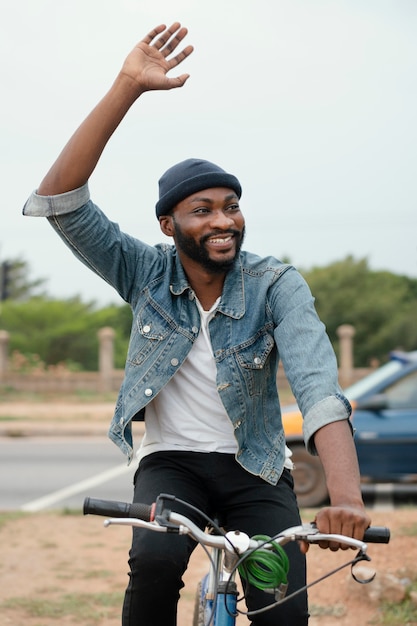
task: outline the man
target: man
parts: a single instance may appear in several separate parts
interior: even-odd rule
[[[133,451],[131,420],[144,415],[147,430],[138,454],[140,462],[135,478],[134,500],[151,503],[161,491],[171,493],[211,515],[219,511],[227,528],[270,535],[300,522],[291,475],[291,462],[285,444],[276,385],[276,372],[280,357],[304,418],[306,445],[319,454],[325,470],[331,505],[318,512],[316,520],[322,532],[342,532],[360,539],[369,524],[360,493],[358,466],[349,422],[350,406],[338,386],[336,360],[323,326],[315,312],[309,288],[295,269],[272,258],[261,258],[241,250],[245,222],[239,204],[241,185],[236,177],[206,160],[190,159],[171,167],[160,179],[156,212],[162,232],[173,239],[175,246],[149,246],[125,234],[90,201],[87,183],[109,138],[137,98],[147,91],[182,87],[189,75],[168,78],[167,72],[182,63],[192,52],[192,46],[176,51],[188,31],[176,23],[169,28],[157,26],[130,53],[110,90],[77,130],[23,210],[26,215],[45,215],[66,243],[83,262],[110,283],[133,308],[133,324],[124,378],[109,435],[132,460]],[[130,556],[130,578],[123,609],[123,626],[176,625],[176,608],[182,576],[195,544],[187,538],[162,535],[135,529]],[[288,603],[256,616],[253,625],[303,626],[309,622],[305,592]],[[305,582],[305,547],[289,546],[291,564],[289,594]],[[271,601],[269,596],[250,587],[246,590],[248,607],[253,610]],[[201,527],[205,524],[196,514],[195,520]]]

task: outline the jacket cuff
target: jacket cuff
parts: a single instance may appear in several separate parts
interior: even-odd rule
[[[84,186],[68,192],[51,196],[43,196],[39,195],[34,191],[25,204],[23,208],[23,215],[27,216],[44,217],[50,217],[70,213],[82,207],[89,201],[90,197],[88,182]]]
[[[353,428],[349,419],[352,411],[351,405],[345,396],[341,394],[336,394],[318,402],[312,407],[304,417],[303,430],[305,444],[308,450],[312,454],[317,455],[317,451],[314,442],[314,436],[317,431],[324,426],[331,423],[347,419],[353,434]]]

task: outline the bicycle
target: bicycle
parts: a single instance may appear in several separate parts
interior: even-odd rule
[[[322,534],[312,522],[281,531],[274,537],[257,536],[250,538],[244,533],[237,530],[225,533],[217,521],[211,519],[191,505],[169,494],[160,494],[153,505],[103,500],[87,497],[84,502],[83,513],[108,517],[103,524],[109,526],[115,524],[139,527],[154,531],[190,535],[205,549],[210,561],[209,571],[198,584],[193,621],[193,626],[235,626],[237,614],[243,614],[249,618],[289,600],[293,596],[318,583],[346,567],[351,566],[351,574],[356,581],[363,584],[371,582],[376,574],[367,579],[359,579],[354,572],[354,567],[358,562],[371,560],[367,553],[368,543],[389,543],[390,531],[385,527],[369,527],[362,541],[342,535]],[[289,565],[288,558],[282,546],[291,541],[305,541],[312,544],[324,541],[333,541],[359,550],[355,557],[290,595],[286,595]],[[252,611],[243,611],[238,608],[238,591],[235,579],[237,571],[243,580],[274,596],[274,602],[265,607]],[[202,530],[186,516],[173,512],[168,505],[174,500],[200,513],[206,521],[206,530]]]

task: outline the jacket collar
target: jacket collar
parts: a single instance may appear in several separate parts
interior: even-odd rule
[[[233,267],[228,273],[226,277],[220,302],[218,307],[218,311],[232,318],[239,319],[244,316],[245,312],[243,269],[240,256],[236,261]],[[179,296],[188,290],[191,296],[193,292],[178,256],[174,248],[173,255],[172,279],[170,285],[170,290],[173,295]]]

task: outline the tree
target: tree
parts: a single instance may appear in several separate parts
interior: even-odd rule
[[[10,301],[4,303],[1,320],[1,327],[10,333],[10,350],[19,352],[26,356],[36,355],[45,365],[54,365],[60,363],[68,363],[86,371],[96,371],[98,367],[98,331],[105,326],[111,326],[115,331],[115,368],[124,368],[129,334],[126,330],[126,321],[131,310],[127,305],[119,306],[114,305],[97,310],[94,303],[84,303],[79,299],[59,300],[37,297],[24,302]]]
[[[28,277],[29,275],[29,267],[27,262],[23,259],[16,258],[4,260],[1,265],[0,301],[11,300],[26,300],[36,295],[42,295],[37,289],[47,281],[40,279],[30,281]]]
[[[1,266],[1,271],[0,280],[1,278],[0,287],[0,300],[3,301],[7,300],[9,298],[10,288],[10,271],[11,267],[8,261],[4,261]]]
[[[339,325],[347,323],[355,327],[354,353],[356,366],[367,366],[373,357],[383,361],[390,351],[397,348],[408,350],[417,349],[417,280],[385,271],[374,271],[370,270],[366,259],[356,260],[351,256],[322,268],[314,268],[303,273],[316,299],[317,311],[326,325],[331,340],[337,352],[338,346],[336,330]]]
[[[366,258],[357,260],[349,256],[342,260],[321,268],[317,267],[302,272],[306,278],[316,299],[317,310],[326,327],[336,352],[339,346],[336,329],[342,324],[350,324],[355,327],[354,354],[355,366],[368,366],[371,359],[376,358],[383,361],[391,350],[398,348],[409,350],[417,349],[417,280],[385,271],[370,271]],[[131,329],[132,315],[129,305],[113,305],[98,309],[94,302],[86,303],[77,297],[66,300],[57,300],[43,295],[32,297],[38,287],[43,284],[43,280],[27,281],[28,268],[26,261],[12,260],[11,296],[2,303],[0,328],[10,332],[10,349],[18,351],[25,355],[37,355],[47,366],[63,362],[70,362],[85,370],[98,370],[98,341],[97,334],[100,328],[110,325],[115,331],[115,368],[123,368]]]

